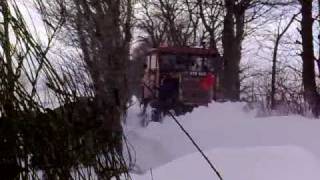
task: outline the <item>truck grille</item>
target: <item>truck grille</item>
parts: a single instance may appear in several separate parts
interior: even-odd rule
[[[202,89],[200,85],[201,77],[195,76],[197,77],[189,76],[184,76],[182,77],[181,86],[181,98],[184,103],[188,104],[201,105],[205,105],[209,103],[211,101],[212,97],[212,90],[207,91]]]

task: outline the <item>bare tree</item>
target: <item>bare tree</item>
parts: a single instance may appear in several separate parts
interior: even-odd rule
[[[94,174],[103,179],[118,178],[128,172],[129,166],[123,155],[123,135],[121,122],[124,118],[126,113],[128,96],[127,89],[127,67],[131,37],[133,2],[129,0],[105,1],[84,0],[78,1],[68,1],[60,0],[44,2],[40,0],[32,1],[35,5],[42,18],[42,22],[48,36],[47,43],[39,42],[26,22],[26,14],[22,13],[19,3],[14,0],[0,1],[0,17],[3,21],[0,25],[0,96],[0,146],[6,148],[0,148],[0,174],[10,179],[37,179],[41,170],[45,179],[72,179],[76,175],[80,179],[87,179],[85,175]],[[61,28],[70,30],[70,39],[75,49],[81,49],[81,66],[87,73],[88,77],[84,78],[74,76],[79,69],[72,69],[76,66],[66,64],[62,67],[52,60],[60,59],[56,56],[50,60],[48,55],[51,51],[52,42],[56,40]],[[55,102],[54,106],[47,106],[44,101],[46,94]],[[71,60],[76,57],[70,57],[60,54],[62,58]],[[86,87],[82,89],[78,88],[80,83],[84,83]],[[44,93],[38,89],[40,85],[45,88]],[[20,82],[23,74],[24,78],[24,83]],[[87,95],[90,97],[78,97],[81,95]],[[88,84],[91,84],[90,89],[86,89]]]
[[[278,25],[276,37],[274,44],[273,54],[272,61],[272,70],[271,95],[271,108],[274,109],[275,107],[275,103],[276,85],[276,78],[277,62],[277,58],[279,46],[281,39],[285,34],[291,25],[294,21],[298,14],[295,14],[290,20],[284,28],[285,29],[281,30],[281,19],[279,24],[280,25]]]
[[[143,17],[138,17],[136,27],[140,30],[147,34],[148,37],[139,37],[139,39],[143,40],[145,44],[145,42],[151,42],[151,47],[159,47],[159,45],[163,42],[164,42],[167,30],[167,22],[163,21],[160,17],[155,15],[153,12],[152,8],[154,8],[152,4],[148,1],[150,0],[143,0],[140,2],[141,6],[141,7],[139,11],[141,11],[141,16]]]
[[[308,102],[315,115],[318,115],[319,97],[316,86],[314,64],[315,58],[314,54],[313,37],[313,23],[314,21],[312,16],[313,2],[312,0],[311,1],[299,0],[299,1],[301,5],[301,12],[302,16],[301,25],[302,48],[303,71],[302,71],[305,100]]]
[[[280,6],[285,6],[290,4],[293,2],[271,1],[267,2],[262,0],[242,0],[238,1],[234,0],[225,0],[224,3],[225,12],[223,32],[222,41],[224,53],[224,71],[223,84],[226,98],[230,100],[239,100],[240,96],[240,63],[242,55],[242,43],[245,37],[248,33],[246,28],[249,23],[255,20],[268,12],[275,7]]]
[[[47,43],[41,42],[34,34],[31,29],[32,23],[26,23],[27,15],[21,11],[21,4],[14,0],[0,1],[0,6],[1,10],[0,15],[2,22],[0,26],[0,47],[1,51],[0,56],[0,120],[0,144],[1,148],[0,167],[0,174],[5,177],[11,179],[36,179],[38,175],[35,173],[40,166],[39,159],[43,159],[46,155],[41,153],[42,148],[37,145],[43,146],[55,144],[45,140],[50,138],[52,126],[59,126],[59,120],[48,114],[42,95],[38,87],[44,80],[53,87],[60,90],[64,94],[54,94],[54,100],[69,100],[68,92],[63,86],[63,81],[57,70],[47,56],[58,31],[61,26],[61,18],[57,23],[55,27],[44,21],[42,25],[46,30]],[[39,7],[43,5],[42,1],[32,1]],[[21,81],[22,77],[24,80],[23,84]],[[59,134],[57,130],[53,132]],[[63,131],[61,127],[59,132]]]
[[[221,37],[222,31],[221,33],[223,23],[222,20],[222,14],[224,10],[221,1],[216,1],[198,0],[199,12],[199,16],[207,34],[208,32],[209,36],[209,47],[211,48],[218,49],[217,46],[218,41]]]
[[[318,58],[317,63],[319,72],[320,74],[320,31],[318,31],[318,47],[319,45],[318,54]],[[320,28],[320,0],[318,0],[318,25]]]
[[[224,60],[224,72],[223,81],[224,93],[227,98],[231,100],[239,100],[240,96],[240,79],[239,75],[240,69],[239,70],[241,56],[242,46],[242,41],[244,37],[245,17],[245,12],[250,6],[252,2],[249,0],[244,0],[237,2],[234,0],[225,0],[225,7],[226,11],[224,21],[223,38],[222,38],[224,54],[223,56]]]
[[[142,8],[141,10],[142,18],[138,18],[137,27],[141,30],[147,34],[148,38],[150,38],[153,44],[153,47],[158,47],[162,41],[162,43],[166,43],[171,46],[183,46],[194,45],[197,34],[196,31],[199,20],[195,16],[193,12],[195,5],[189,1],[179,0],[180,1],[158,0],[154,0],[150,1],[144,0],[141,3]]]

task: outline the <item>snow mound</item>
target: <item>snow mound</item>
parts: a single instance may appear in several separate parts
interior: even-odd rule
[[[305,180],[318,180],[320,177],[320,165],[314,155],[302,148],[294,146],[282,146],[280,147],[264,147],[232,149],[218,149],[207,152],[209,158],[215,165],[225,180]],[[152,171],[153,179],[162,180],[194,180],[198,179],[205,180],[218,180],[217,177],[198,153],[196,153],[174,161]],[[133,175],[133,180],[152,180],[151,173],[147,173],[144,175]]]
[[[320,156],[320,144],[316,137],[320,137],[320,121],[306,118],[299,116],[286,116],[257,118],[255,111],[245,111],[245,104],[241,103],[213,103],[206,107],[201,107],[197,108],[191,113],[178,117],[179,121],[187,130],[202,149],[208,151],[214,157],[219,157],[216,159],[224,172],[227,162],[232,166],[237,166],[241,165],[241,161],[247,162],[256,158],[245,159],[250,156],[244,153],[248,151],[258,155],[266,164],[271,152],[272,157],[277,157],[280,161],[271,161],[280,165],[272,169],[268,166],[270,173],[274,172],[278,168],[286,174],[286,171],[295,169],[295,167],[287,166],[280,163],[293,164],[288,157],[292,157],[295,162],[299,162],[299,158],[301,159],[301,166],[305,166],[302,163],[310,163],[310,154],[306,155],[305,151],[313,153],[318,159]],[[163,123],[152,122],[146,128],[141,127],[141,123],[138,115],[140,110],[138,106],[133,106],[129,111],[125,131],[128,141],[133,147],[136,165],[134,171],[136,173],[145,173],[151,168],[155,169],[182,157],[192,154],[197,151],[190,141],[170,117],[165,118]],[[296,157],[293,152],[302,151],[296,148],[281,148],[283,151],[277,151],[277,148],[267,148],[280,146],[300,147],[304,149],[303,153],[295,153],[302,155]],[[245,169],[250,173],[252,168],[256,172],[260,164],[244,167],[240,171]],[[243,154],[237,154],[236,151],[245,148],[249,148],[249,150],[238,152]],[[221,148],[230,150],[223,152],[216,150]],[[266,147],[267,152],[264,156],[262,147]],[[236,175],[239,173],[227,173],[226,178],[231,174]],[[306,156],[306,162],[302,160]],[[219,161],[219,158],[226,159]],[[289,153],[285,153],[287,149]],[[197,167],[196,171],[200,170]],[[261,147],[257,149],[254,148]]]

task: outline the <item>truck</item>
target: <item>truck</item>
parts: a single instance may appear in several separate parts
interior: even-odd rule
[[[220,56],[216,49],[212,49],[188,47],[161,47],[152,49],[148,52],[144,68],[144,73],[142,81],[142,103],[144,107],[143,113],[149,105],[152,109],[152,121],[160,121],[169,111],[177,115],[181,115],[186,113],[192,111],[194,107],[203,106],[207,105],[220,94],[220,74],[223,64]]]

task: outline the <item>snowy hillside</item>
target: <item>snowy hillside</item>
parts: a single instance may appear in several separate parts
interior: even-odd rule
[[[190,114],[179,117],[179,120],[209,156],[216,165],[226,179],[236,180],[287,179],[293,180],[298,179],[320,179],[320,167],[319,163],[320,153],[320,144],[316,137],[320,137],[320,121],[296,116],[291,116],[260,118],[255,117],[255,112],[248,112],[244,111],[244,104],[238,103],[213,103],[206,107],[200,107]],[[179,180],[196,179],[211,179],[215,175],[210,172],[206,163],[198,153],[191,143],[178,127],[173,120],[169,118],[165,118],[163,123],[150,123],[147,128],[141,127],[138,116],[139,111],[139,107],[133,106],[129,111],[127,123],[125,131],[129,142],[134,148],[135,152],[136,164],[135,173],[146,174],[133,176],[135,180],[151,179],[149,169],[153,169],[154,179],[164,180],[171,179]]]

